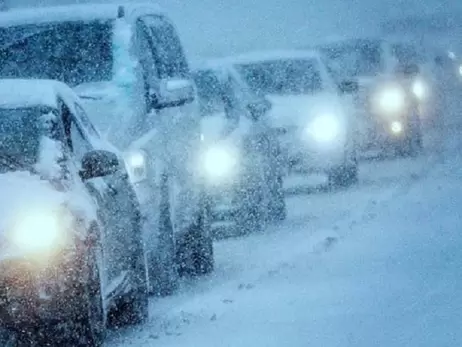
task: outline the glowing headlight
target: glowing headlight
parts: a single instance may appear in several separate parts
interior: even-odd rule
[[[29,253],[38,253],[51,251],[64,245],[69,226],[71,222],[66,216],[61,215],[58,211],[48,210],[39,210],[24,215],[19,218],[17,222],[13,224],[10,233],[10,242],[20,250]]]
[[[135,151],[128,153],[126,156],[127,163],[131,168],[135,168],[144,167],[146,163],[145,154],[141,151]]]
[[[323,115],[316,118],[310,123],[306,129],[306,131],[309,137],[314,139],[317,142],[325,143],[329,143],[337,139],[341,133],[342,129],[338,117],[332,115],[326,114],[328,115]]]
[[[396,122],[392,122],[390,126],[391,131],[395,134],[398,134],[402,132],[403,128],[403,126],[401,122],[395,121]]]
[[[420,100],[422,100],[426,98],[428,94],[428,87],[425,82],[419,79],[417,81],[416,79],[412,85],[412,91],[416,97]]]
[[[390,115],[394,115],[401,112],[405,109],[406,105],[406,94],[401,88],[397,87],[391,87],[381,91],[376,95],[376,99],[374,101],[374,105],[381,114]]]
[[[138,150],[134,151],[131,151],[125,154],[125,160],[127,165],[127,169],[131,178],[135,183],[142,180],[146,177],[146,165],[147,167],[146,153],[142,150]]]
[[[232,148],[217,146],[209,149],[205,152],[203,160],[204,168],[206,174],[209,178],[216,179],[220,180],[228,177],[233,174],[236,170],[238,165],[238,154],[236,149]]]

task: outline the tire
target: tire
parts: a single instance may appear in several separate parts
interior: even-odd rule
[[[73,319],[69,335],[63,337],[56,334],[41,334],[40,339],[44,340],[51,346],[63,344],[63,338],[66,345],[77,346],[99,347],[103,343],[106,333],[106,320],[101,289],[101,282],[99,268],[96,260],[96,256],[93,252],[84,262],[84,265],[89,267],[83,270],[87,272],[88,276],[85,281],[76,288],[76,298],[68,298],[71,304],[69,308],[77,312]],[[77,301],[84,299],[80,303]]]
[[[398,153],[403,157],[416,157],[422,152],[423,148],[423,142],[422,135],[421,122],[419,118],[415,117],[411,122],[410,126],[410,130],[400,147],[398,149]]]
[[[352,165],[346,166],[342,166],[331,170],[328,174],[328,184],[330,188],[348,187],[358,182],[358,163],[355,161]]]
[[[206,275],[212,273],[214,270],[215,263],[214,260],[214,250],[211,227],[211,210],[209,205],[204,195],[203,200],[203,211],[199,217],[198,223],[200,227],[200,233],[194,254],[193,255],[194,271],[196,275]]]
[[[277,178],[273,179],[273,182],[270,182],[270,200],[268,206],[268,220],[271,222],[284,221],[287,217],[287,208],[283,188],[283,180],[282,176],[278,176]]]
[[[261,232],[264,228],[266,217],[266,211],[263,210],[264,197],[263,188],[261,182],[254,182],[253,185],[250,179],[245,185],[241,186],[236,195],[235,201],[237,206],[234,216],[236,229],[236,235],[241,236],[256,232]]]
[[[168,176],[164,174],[162,177],[161,200],[159,224],[159,240],[157,249],[150,251],[149,264],[150,294],[163,297],[171,295],[177,290],[179,283],[179,277],[176,259],[176,249],[174,231],[171,219],[171,213],[169,191]]]
[[[214,259],[213,240],[211,234],[210,209],[204,192],[201,201],[201,205],[199,214],[194,223],[190,226],[188,231],[179,240],[177,246],[177,261],[180,276],[197,276],[209,274],[214,271]]]
[[[90,277],[87,284],[85,287],[85,292],[89,302],[85,303],[87,315],[81,316],[78,322],[82,329],[79,340],[83,336],[86,341],[81,345],[83,346],[96,347],[101,346],[104,340],[106,332],[106,320],[103,302],[103,298],[101,288],[101,281],[100,274],[95,255],[93,253],[88,259]]]
[[[136,238],[130,248],[133,251],[131,255],[133,259],[132,267],[132,271],[134,275],[131,279],[135,288],[133,290],[127,297],[121,299],[116,308],[111,311],[109,317],[110,325],[116,327],[140,324],[144,323],[149,317],[149,295],[148,280],[145,253],[142,241],[142,234],[141,225],[138,220],[135,224],[132,231]]]

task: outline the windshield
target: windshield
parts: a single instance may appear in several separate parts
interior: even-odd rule
[[[383,68],[382,59],[382,48],[380,42],[372,41],[366,41],[364,42],[338,44],[322,48],[323,51],[327,58],[330,62],[330,66],[339,72],[346,76],[351,76],[355,77],[362,76],[374,76],[382,72]]]
[[[110,22],[102,22],[96,21],[87,23],[79,22],[71,22],[52,24],[13,27],[0,30],[0,77],[6,78],[11,77],[56,79],[73,86],[83,83],[110,80],[112,73],[112,26]]]
[[[0,108],[0,173],[14,169],[30,169],[39,161],[39,155],[40,143],[43,132],[43,128],[41,124],[40,116],[43,115],[43,109],[38,108]]]
[[[323,88],[321,75],[318,64],[314,59],[282,59],[248,64],[238,65],[238,69],[252,90],[258,94],[294,95],[308,93],[319,92]]]
[[[197,88],[202,115],[207,116],[215,113],[222,112],[228,107],[232,107],[232,91],[227,84],[220,81],[215,72],[210,70],[202,70],[194,73],[194,80]]]

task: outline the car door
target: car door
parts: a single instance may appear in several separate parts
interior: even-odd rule
[[[199,203],[199,193],[195,178],[197,174],[197,156],[201,148],[201,122],[198,102],[196,97],[195,102],[187,103],[181,106],[169,107],[157,110],[154,116],[157,117],[158,134],[161,138],[159,147],[155,149],[161,157],[174,196],[171,196],[171,201],[174,224],[177,230],[184,231],[193,223],[197,215]],[[151,15],[143,17],[142,21],[149,33],[149,44],[154,57],[155,69],[158,75],[158,81],[165,79],[192,79],[188,64],[179,38],[174,26],[164,16]]]
[[[86,187],[98,202],[100,210],[99,216],[103,225],[103,231],[101,238],[103,250],[104,288],[105,295],[109,294],[107,290],[112,291],[116,283],[121,283],[128,274],[125,260],[127,251],[125,221],[120,207],[116,198],[118,192],[112,184],[112,176],[105,176],[107,177],[94,178],[85,182]],[[85,130],[74,111],[75,109],[64,105],[65,109],[64,112],[69,115],[69,130],[70,140],[72,144],[71,151],[79,164],[86,153],[92,150],[96,149],[91,142]]]

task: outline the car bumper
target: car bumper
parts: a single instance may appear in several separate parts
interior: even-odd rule
[[[79,270],[81,263],[74,258],[61,262],[59,266],[43,266],[24,260],[1,261],[0,266],[0,325],[13,329],[33,326],[67,321],[73,316],[79,314],[82,293],[77,288],[82,279],[82,274]]]

